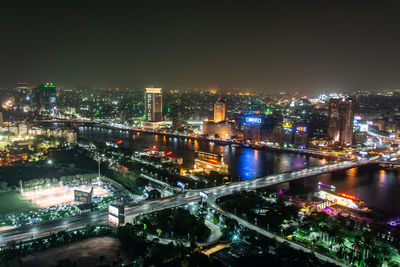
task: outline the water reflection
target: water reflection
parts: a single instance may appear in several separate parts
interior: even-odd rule
[[[367,205],[371,207],[378,213],[392,214],[394,216],[400,216],[400,173],[395,171],[384,170],[372,167],[363,167],[361,168],[353,168],[346,171],[342,171],[316,176],[312,178],[306,178],[304,181],[304,185],[309,188],[317,188],[318,180],[322,183],[328,184],[336,186],[336,192],[344,192],[355,196],[365,201]]]
[[[130,137],[117,131],[110,131],[100,128],[87,127],[83,130],[79,129],[78,135],[81,137],[92,138],[96,140],[116,140],[123,139],[125,147],[135,150],[141,150],[155,145],[162,150],[172,151],[176,155],[184,158],[184,166],[188,168],[193,167],[195,154],[196,150],[222,154],[224,158],[224,162],[229,165],[229,170],[232,175],[237,175],[240,179],[245,180],[267,175],[311,166],[315,166],[321,164],[322,160],[315,158],[299,155],[284,153],[274,153],[263,150],[255,150],[250,148],[232,147],[228,145],[223,146],[210,142],[173,137],[169,137],[157,135],[134,133]]]

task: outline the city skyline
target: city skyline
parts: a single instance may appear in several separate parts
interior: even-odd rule
[[[347,91],[352,90],[394,89],[400,87],[397,62],[400,53],[394,48],[399,45],[397,16],[398,4],[381,5],[337,2],[328,4],[314,2],[298,3],[290,5],[266,4],[240,5],[226,2],[193,4],[179,1],[157,5],[117,3],[113,5],[98,3],[94,4],[82,3],[79,8],[58,5],[28,4],[23,8],[14,4],[9,4],[3,9],[2,24],[2,36],[5,41],[0,46],[3,55],[0,68],[2,74],[1,85],[10,87],[19,81],[31,81],[36,84],[43,80],[55,80],[60,87],[82,86],[143,88],[151,84],[166,88],[217,88],[221,80],[226,88],[259,88],[267,92],[277,90],[297,90],[307,93],[315,93],[324,90]]]
[[[3,4],[0,10],[0,205],[0,266],[325,266],[383,267],[400,265],[400,81],[398,61],[400,41],[399,2],[390,3],[298,1],[294,3],[282,2],[185,1],[173,0],[160,3],[144,1],[21,2]]]

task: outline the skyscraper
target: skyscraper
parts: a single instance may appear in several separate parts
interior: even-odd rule
[[[340,99],[330,99],[329,104],[329,117],[328,136],[337,143],[342,146],[352,145],[353,133],[353,123],[354,117],[355,101],[351,99],[342,98]]]
[[[218,99],[217,101],[214,105],[214,122],[216,122],[217,123],[225,120],[225,114],[226,108],[225,103],[222,98],[222,86],[221,88],[221,94]]]
[[[145,95],[145,103],[146,121],[149,122],[158,122],[163,120],[162,111],[162,89],[160,88],[146,88]]]
[[[52,82],[44,82],[39,85],[39,87],[35,89],[35,101],[37,105],[37,106],[41,111],[45,111],[49,112],[52,109],[56,107],[56,87],[54,83]]]

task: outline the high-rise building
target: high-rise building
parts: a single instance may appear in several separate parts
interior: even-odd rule
[[[294,136],[294,145],[297,147],[307,147],[308,145],[308,138],[307,127],[305,126],[297,126],[296,129]]]
[[[336,142],[341,146],[345,146],[352,145],[353,133],[353,123],[354,117],[355,101],[351,99],[342,98],[340,99],[330,99],[329,104],[329,118],[328,135],[332,140]]]
[[[222,99],[222,96],[220,96],[217,101],[214,105],[214,122],[216,122],[217,123],[225,120],[225,112],[226,108],[225,103]]]
[[[52,82],[42,82],[44,83],[40,84],[38,88],[36,88],[35,93],[35,101],[37,105],[37,109],[38,108],[42,111],[48,111],[48,112],[52,109],[56,107],[56,87],[54,83]]]
[[[15,88],[16,89],[14,95],[15,105],[19,107],[22,107],[29,106],[32,104],[33,100],[33,87],[29,84],[25,82],[18,82]]]
[[[145,95],[145,103],[146,121],[149,122],[158,122],[163,120],[162,109],[162,89],[160,88],[146,88]]]

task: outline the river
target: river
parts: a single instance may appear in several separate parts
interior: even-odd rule
[[[229,166],[230,174],[238,176],[241,181],[272,174],[324,164],[325,160],[309,156],[287,153],[277,153],[249,148],[218,145],[207,141],[196,141],[171,137],[165,137],[161,135],[141,134],[134,134],[127,131],[113,130],[94,127],[80,127],[78,131],[78,137],[94,138],[98,140],[123,140],[123,146],[139,151],[156,145],[160,150],[171,151],[175,154],[184,158],[184,166],[190,168],[194,165],[195,150],[217,153],[222,153],[224,160]],[[336,192],[351,194],[365,201],[367,205],[380,212],[384,213],[388,216],[400,216],[400,172],[385,170],[374,167],[361,167],[307,178],[302,181],[297,193],[302,196],[310,199],[313,192],[318,189],[317,185],[319,181],[323,183],[336,186]]]
[[[161,150],[171,152],[176,155],[184,158],[184,167],[192,168],[194,163],[195,155],[195,150],[222,154],[225,163],[228,164],[230,174],[239,177],[240,180],[246,180],[258,177],[307,167],[320,165],[327,161],[317,158],[298,154],[286,153],[279,153],[243,147],[238,147],[227,145],[220,145],[207,141],[200,141],[174,137],[168,137],[160,135],[142,134],[134,134],[127,131],[113,130],[103,128],[89,127],[79,127],[78,137],[94,138],[97,140],[111,140],[116,141],[120,139],[123,140],[122,145],[135,151],[142,151],[143,149],[155,146]]]

